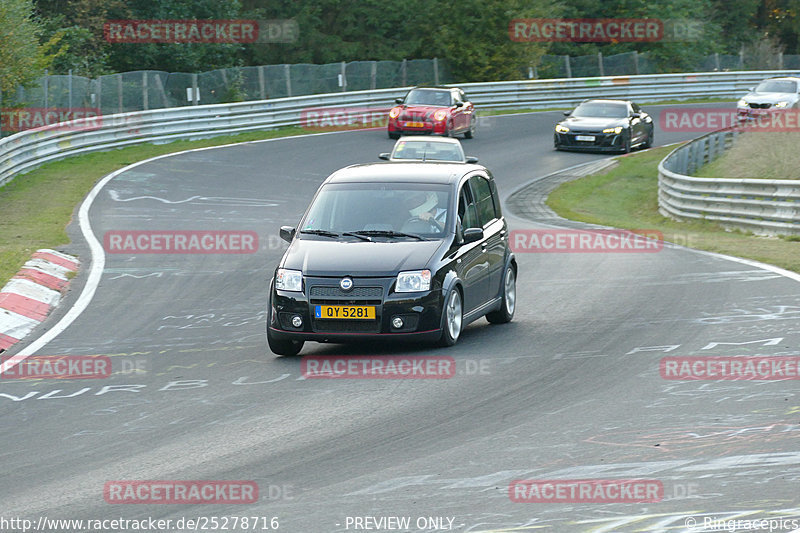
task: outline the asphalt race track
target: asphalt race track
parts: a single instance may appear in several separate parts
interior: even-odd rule
[[[115,373],[103,380],[4,380],[0,385],[2,518],[105,519],[256,517],[278,518],[278,531],[305,533],[355,531],[533,531],[556,532],[703,531],[704,520],[795,519],[800,529],[800,402],[797,381],[678,381],[661,379],[658,362],[665,356],[800,356],[800,282],[759,267],[669,245],[657,253],[517,254],[520,269],[516,317],[509,325],[491,326],[483,319],[467,327],[455,348],[370,344],[344,346],[307,343],[298,358],[276,358],[267,350],[264,332],[268,280],[286,245],[277,236],[280,224],[296,224],[318,185],[330,172],[349,164],[374,160],[393,145],[382,130],[315,135],[190,152],[142,164],[115,177],[100,190],[88,213],[95,236],[114,230],[207,230],[256,231],[261,245],[255,254],[106,254],[104,271],[91,303],[71,325],[36,353],[40,355],[108,355]],[[552,128],[561,113],[550,112],[483,118],[477,137],[462,144],[492,170],[504,198],[532,179],[607,155],[553,151]],[[301,358],[311,354],[453,356],[458,373],[450,379],[302,379]],[[114,480],[250,480],[259,486],[259,501],[249,504],[108,504],[103,486]],[[517,503],[508,496],[513,480],[652,479],[663,485],[663,499],[649,503]],[[90,253],[76,220],[69,228],[84,267],[63,307],[32,336],[40,336],[63,316],[86,284]],[[698,135],[656,131],[657,146]],[[512,229],[537,228],[536,222],[507,215]],[[411,526],[399,529],[377,519],[408,516]],[[50,527],[50,531],[95,531],[87,527]]]

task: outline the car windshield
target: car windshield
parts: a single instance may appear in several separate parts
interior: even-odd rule
[[[796,82],[789,80],[769,80],[761,83],[756,87],[756,92],[767,93],[797,93],[797,86]]]
[[[590,102],[580,104],[571,115],[577,117],[615,118],[626,118],[628,115],[628,109],[626,104]]]
[[[463,150],[459,144],[447,142],[421,141],[398,141],[392,154],[392,159],[419,160],[448,161],[464,162],[464,156]]]
[[[449,223],[450,192],[446,185],[411,183],[358,182],[354,183],[326,184],[313,201],[300,225],[301,233],[325,231],[340,235],[347,233],[383,234],[389,237],[392,231],[425,237],[441,237]]]
[[[424,105],[448,107],[452,105],[450,91],[434,90],[416,89],[409,92],[403,102],[408,105]]]

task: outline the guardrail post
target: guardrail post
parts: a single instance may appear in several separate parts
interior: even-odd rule
[[[599,74],[600,76],[604,76],[604,70],[603,57],[602,52],[598,52],[598,60]]]
[[[163,86],[160,75],[156,75],[155,80],[157,88],[157,92],[161,94],[162,102],[163,103],[162,108],[169,108],[169,101]]]
[[[406,88],[407,84],[407,59],[403,59],[402,61],[401,70],[401,86]]]
[[[438,58],[434,57],[433,60],[434,80],[434,84],[438,86],[440,82],[439,83],[439,79]]]
[[[142,90],[143,97],[143,101],[142,105],[144,110],[148,110],[149,108],[148,103],[149,105],[148,98],[148,80],[147,71],[143,71]]]
[[[46,110],[49,107],[48,100],[49,78],[48,69],[45,69],[44,74],[43,91],[43,95],[44,101],[43,106]]]
[[[259,91],[261,101],[266,99],[265,82],[264,75],[263,66],[259,66],[258,69]]]
[[[782,51],[778,51],[778,70],[783,70],[784,68],[784,55]]]
[[[633,53],[634,71],[636,75],[639,75],[639,56],[637,51],[634,51]]]
[[[564,55],[565,69],[565,73],[567,78],[571,78],[572,77],[570,60],[570,56],[568,55]]]
[[[68,109],[71,113],[72,108],[73,92],[73,88],[72,69],[68,69]]]
[[[199,102],[199,94],[198,77],[198,73],[192,73],[192,105],[197,106]]]
[[[123,113],[123,90],[122,75],[120,72],[117,76],[118,85],[117,83],[118,101],[118,113]]]
[[[708,153],[708,162],[710,163],[716,159],[718,148],[718,144],[719,134],[715,134],[710,136],[709,140]]]
[[[342,61],[341,64],[341,82],[342,92],[346,91],[347,84],[346,75],[346,62]]]
[[[371,65],[370,86],[371,90],[375,90],[376,89],[377,67],[377,62],[372,60]]]
[[[291,73],[291,69],[289,64],[284,64],[285,77],[287,94],[288,98],[292,96]]]
[[[102,77],[98,77],[96,81],[96,101],[93,103],[100,112],[102,116]]]
[[[742,44],[742,45],[739,52],[739,70],[744,70],[744,44]]]
[[[720,66],[719,53],[714,53],[715,66],[715,70],[718,71],[720,71],[721,67]]]

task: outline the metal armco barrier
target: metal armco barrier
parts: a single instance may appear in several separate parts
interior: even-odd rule
[[[717,222],[727,227],[732,227],[760,234],[800,235],[800,180],[736,179],[704,178],[689,176],[705,164],[712,161],[732,145],[733,141],[741,132],[733,127],[705,135],[672,151],[658,166],[658,199],[660,212],[664,215],[681,220],[694,219],[704,219]]]
[[[409,88],[395,88],[275,99],[252,102],[179,107],[102,116],[100,120],[87,119],[38,131],[30,130],[13,135],[0,141],[0,185],[41,164],[74,155],[150,142],[161,143],[184,139],[190,140],[301,124],[302,111],[309,108],[330,107],[389,108],[396,98],[404,94]],[[563,79],[459,84],[479,108],[562,108],[572,106],[587,98],[628,98],[640,101],[653,101],[677,98],[715,97],[736,98],[763,78],[789,74],[794,71],[745,71]]]

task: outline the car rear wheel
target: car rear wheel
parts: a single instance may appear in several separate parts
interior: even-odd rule
[[[514,268],[509,265],[506,271],[503,281],[503,292],[501,308],[486,315],[487,320],[493,324],[507,323],[511,321],[514,315],[516,304],[516,274]]]
[[[453,346],[457,341],[461,333],[463,322],[463,309],[460,291],[454,286],[447,297],[445,306],[443,310],[443,329],[439,344],[446,347]]]

